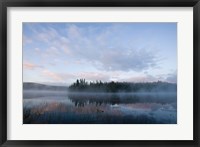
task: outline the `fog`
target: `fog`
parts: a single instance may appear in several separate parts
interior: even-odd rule
[[[45,124],[43,123],[52,124],[177,124],[177,93],[174,91],[167,92],[161,91],[156,91],[146,92],[147,91],[130,92],[73,92],[66,89],[53,90],[49,87],[46,89],[42,88],[40,89],[34,88],[36,89],[31,90],[31,88],[23,90],[23,122],[26,124],[34,123],[39,124]]]
[[[49,96],[66,96],[68,92],[63,90],[64,91],[50,90],[23,90],[23,97],[24,99],[31,98],[35,98]]]
[[[114,97],[121,99],[121,100],[129,98],[129,99],[134,98],[132,99],[137,99],[141,101],[145,101],[156,100],[156,99],[167,102],[176,101],[176,96],[177,96],[175,92],[135,92],[137,93],[129,92],[130,93],[122,92],[113,93],[97,92],[71,92],[66,90],[66,91],[47,90],[24,90],[23,93],[23,97],[24,99],[33,98],[39,98],[44,97],[42,98],[53,97],[61,97],[72,98],[81,100],[98,99],[108,99]]]

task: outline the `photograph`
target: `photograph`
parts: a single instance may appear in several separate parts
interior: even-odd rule
[[[200,43],[200,0],[168,0],[122,0],[79,0],[75,1],[67,0],[33,0],[29,1],[23,0],[0,1],[0,48],[1,86],[0,133],[0,146],[12,147],[17,146],[42,146],[47,147],[51,146],[62,147],[68,146],[79,147],[91,146],[106,147],[110,146],[121,147],[147,147],[151,146],[168,147],[199,147],[200,117],[199,85]]]
[[[177,22],[23,22],[22,27],[22,47],[23,109],[23,124],[177,124],[177,26]]]

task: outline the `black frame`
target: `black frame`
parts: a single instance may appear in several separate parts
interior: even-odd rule
[[[195,147],[200,146],[200,139],[199,135],[200,129],[200,112],[199,114],[200,108],[199,94],[200,96],[199,85],[200,81],[199,80],[200,74],[199,70],[200,60],[200,52],[197,50],[200,49],[200,0],[0,0],[0,95],[1,93],[0,102],[0,146],[121,146],[128,146],[153,147],[158,146],[169,147]],[[107,141],[103,140],[99,141],[89,141],[91,140],[82,141],[78,140],[74,141],[53,141],[39,140],[35,141],[11,140],[7,140],[7,7],[67,7],[65,6],[88,7],[140,7],[138,6],[145,7],[193,7],[193,38],[193,48],[193,76],[194,74],[193,83],[193,105],[193,114],[194,118],[193,129],[193,133],[194,137],[192,141],[188,141],[186,140],[182,141],[176,140],[172,141],[162,140],[158,141],[154,140],[150,141],[146,140],[138,141],[129,141],[131,140],[124,141],[120,140],[114,141]]]

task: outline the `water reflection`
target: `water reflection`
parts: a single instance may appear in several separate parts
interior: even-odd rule
[[[51,123],[56,124],[117,124],[130,124],[137,123],[141,124],[160,123],[176,123],[177,117],[177,105],[176,94],[147,94],[120,93],[122,94],[103,93],[99,94],[95,93],[80,93],[82,94],[74,93],[54,93],[50,96],[48,91],[46,95],[45,92],[35,92],[33,97],[30,93],[26,92],[24,93],[23,110],[24,114],[23,119],[24,123],[32,123],[47,124]]]
[[[176,102],[176,94],[137,94],[81,94],[83,95],[77,94],[68,94],[68,98],[74,103],[75,103],[75,106],[82,107],[80,106],[84,107],[86,104],[90,103],[89,104],[95,103],[97,105],[95,106],[100,106],[104,103],[105,104],[115,105],[116,104],[121,104],[140,103],[157,103],[164,104]]]

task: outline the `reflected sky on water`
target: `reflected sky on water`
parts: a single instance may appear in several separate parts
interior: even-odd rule
[[[138,123],[162,123],[173,124],[177,122],[177,101],[175,93],[144,93],[140,94],[126,93],[119,93],[115,94],[111,93],[78,93],[56,92],[39,92],[26,91],[24,94],[23,106],[24,112],[24,123],[37,123],[41,124],[45,123],[68,124],[66,123],[74,124],[72,123],[79,124],[91,123],[96,124],[116,124],[123,123],[127,124]]]

